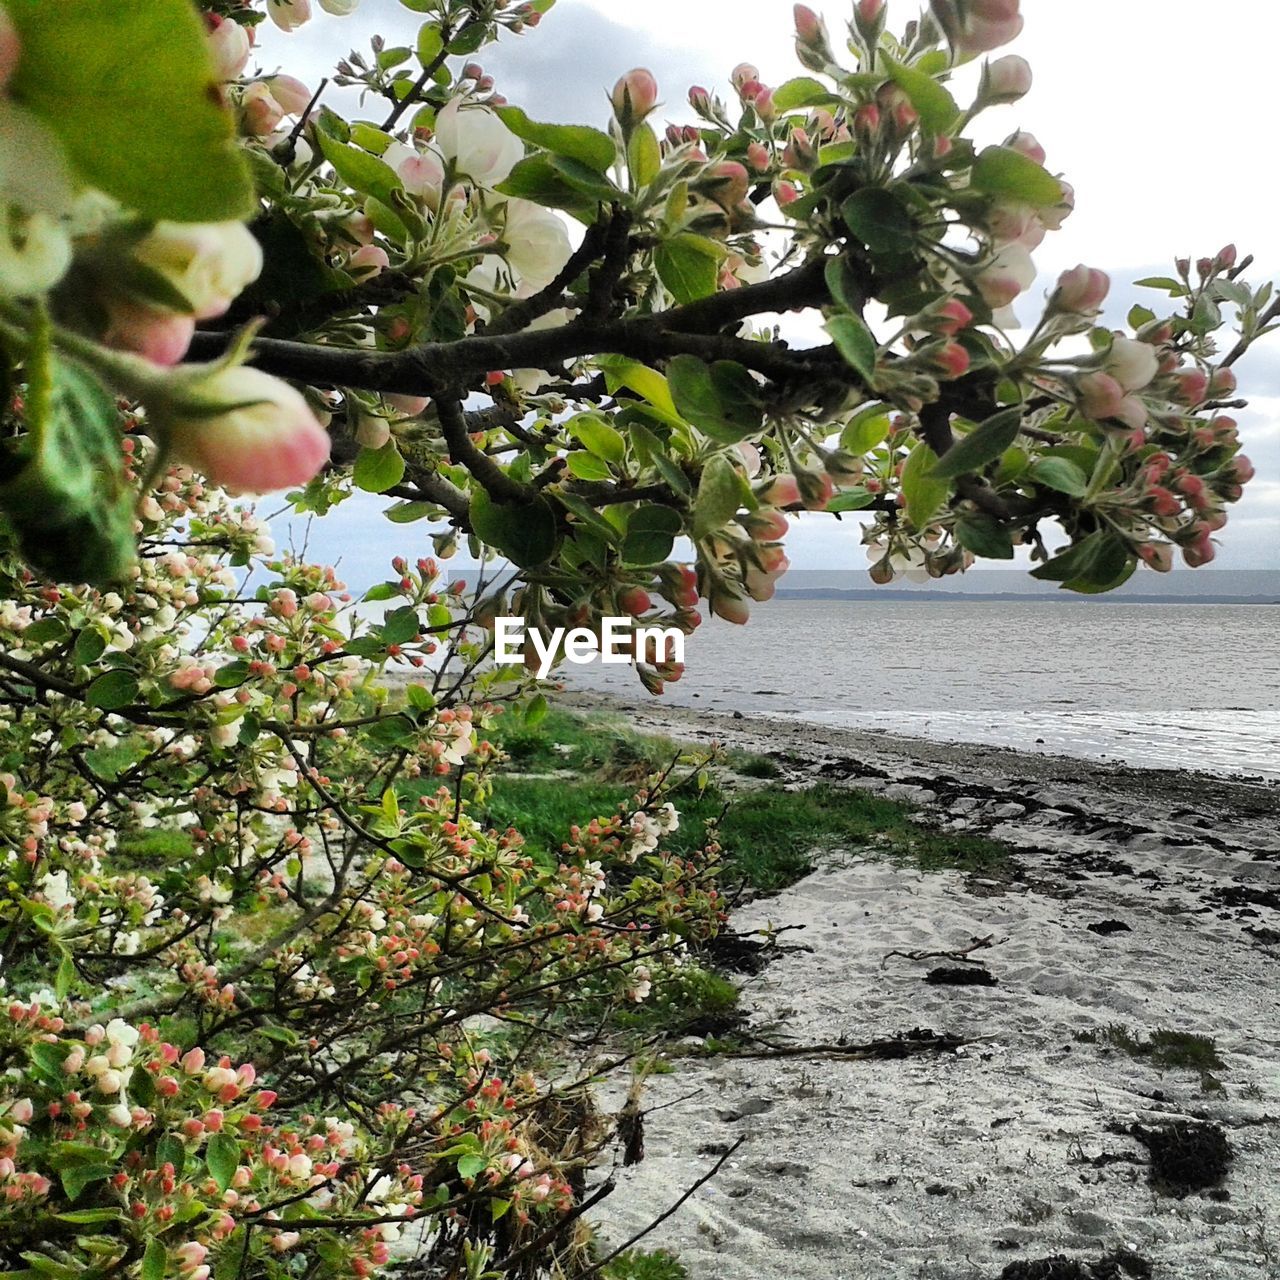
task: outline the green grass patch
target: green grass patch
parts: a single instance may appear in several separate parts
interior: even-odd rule
[[[610,1280],[688,1280],[689,1273],[675,1255],[665,1250],[651,1252],[631,1250],[619,1255],[601,1273]]]
[[[1121,1024],[1111,1024],[1095,1032],[1078,1032],[1075,1037],[1078,1042],[1109,1045],[1136,1059],[1149,1061],[1158,1067],[1186,1069],[1203,1074],[1226,1067],[1218,1052],[1215,1038],[1166,1028],[1156,1028],[1147,1038]]]
[[[712,971],[696,965],[690,965],[672,974],[664,974],[649,1000],[641,1004],[620,1009],[615,1018],[617,1025],[625,1029],[645,1032],[660,1030],[672,1035],[693,1034],[705,1035],[730,1030],[738,1021],[739,990],[731,981]]]
[[[724,815],[719,828],[730,882],[744,883],[762,892],[776,892],[812,871],[816,854],[825,849],[874,850],[926,870],[996,871],[1008,864],[1008,847],[984,837],[943,831],[916,822],[912,806],[859,790],[823,783],[792,790],[774,781],[780,770],[769,758],[742,753],[728,757],[728,766],[736,775],[761,779],[761,786],[727,786],[723,777],[700,790],[690,783],[672,798],[683,815],[681,828],[671,842],[673,848],[688,853],[700,844],[707,821]],[[489,822],[500,827],[514,826],[525,835],[531,855],[548,861],[558,858],[571,826],[614,814],[651,772],[668,767],[683,748],[669,739],[636,734],[619,717],[551,711],[534,727],[513,716],[496,736],[512,758],[512,766],[497,776],[488,809]]]

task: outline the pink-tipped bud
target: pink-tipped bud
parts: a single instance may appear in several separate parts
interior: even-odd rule
[[[1018,131],[1008,137],[1004,142],[1004,146],[1017,152],[1041,165],[1045,163],[1047,155],[1043,147],[1035,136],[1026,131]]]
[[[1178,369],[1173,376],[1174,386],[1173,396],[1180,403],[1193,407],[1202,403],[1207,397],[1209,385],[1208,375],[1199,368]]]
[[[310,89],[302,82],[291,76],[280,74],[272,77],[266,82],[272,96],[280,106],[285,114],[297,117],[302,115],[310,104],[312,97]]]
[[[1103,372],[1094,372],[1081,376],[1076,382],[1076,389],[1080,399],[1080,409],[1085,416],[1095,421],[1115,417],[1120,413],[1125,396],[1125,390],[1116,379]]]
[[[629,72],[618,80],[611,94],[611,101],[616,117],[624,129],[630,129],[645,119],[657,106],[659,91],[656,79],[648,69],[638,68]]]
[[[711,112],[712,106],[710,93],[705,87],[695,85],[690,88],[688,95],[688,100],[691,107],[700,115],[706,116]]]
[[[825,38],[825,29],[822,19],[811,9],[807,6],[802,4],[795,4],[793,8],[796,34],[798,40],[811,45]]]
[[[1237,455],[1230,462],[1225,469],[1235,483],[1242,485],[1247,483],[1254,478],[1256,471],[1254,465],[1246,455]]]
[[[1059,309],[1084,315],[1093,315],[1099,311],[1109,292],[1110,280],[1105,272],[1082,264],[1061,274],[1053,299]]]
[[[881,122],[881,115],[878,106],[872,103],[868,103],[859,107],[855,112],[853,118],[853,129],[855,134],[865,139],[873,138],[878,132]]]
[[[922,315],[922,326],[935,333],[946,336],[953,336],[972,322],[974,313],[959,299],[951,298]]]
[[[873,28],[880,20],[885,7],[885,0],[858,0],[855,11],[858,23],[864,30]]]
[[[1212,396],[1219,398],[1232,395],[1237,389],[1238,384],[1236,375],[1230,367],[1223,366],[1214,370],[1210,377],[1209,390]]]
[[[781,473],[774,477],[770,483],[758,494],[760,502],[769,507],[788,508],[801,504],[800,487],[795,476],[788,473]]]
[[[945,378],[957,378],[963,376],[970,368],[970,357],[968,351],[957,342],[947,342],[930,351],[930,363]]]
[[[761,142],[753,141],[748,147],[746,155],[747,161],[751,168],[757,172],[766,172],[771,165],[771,155],[768,149]]]
[[[760,76],[758,68],[748,63],[739,63],[730,74],[730,81],[734,88],[740,92],[745,84],[752,82],[759,82]]]
[[[1011,103],[1019,100],[1028,93],[1032,85],[1032,70],[1026,59],[1013,54],[1004,56],[989,64],[985,81],[987,100],[996,103]]]
[[[745,200],[750,186],[750,175],[742,164],[732,161],[725,161],[710,166],[703,171],[696,184],[698,191],[727,211],[733,209]]]
[[[652,606],[652,601],[649,593],[639,586],[634,586],[618,594],[618,605],[628,614],[638,617],[648,612]]]
[[[1171,571],[1173,565],[1174,549],[1171,544],[1146,542],[1140,545],[1137,550],[1140,559],[1152,569],[1163,573]]]
[[[206,16],[207,32],[207,43],[213,62],[216,79],[223,82],[237,79],[244,71],[251,53],[251,42],[247,30],[237,22],[214,14],[210,14]],[[3,35],[0,34],[0,57],[3,49]],[[0,32],[6,19],[0,16]],[[4,70],[0,63],[0,73]]]
[[[384,249],[376,245],[367,245],[356,250],[347,260],[347,269],[350,274],[364,280],[371,279],[389,267],[389,256]]]

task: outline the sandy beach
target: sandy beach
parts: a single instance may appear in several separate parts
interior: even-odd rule
[[[651,1221],[743,1139],[716,1175],[644,1241],[678,1252],[693,1280],[793,1277],[797,1280],[1048,1280],[1152,1275],[1157,1280],[1249,1280],[1280,1276],[1280,995],[1280,790],[1272,784],[835,730],[792,722],[700,714],[649,702],[626,707],[635,729],[770,754],[795,786],[820,778],[917,802],[927,820],[1004,839],[1015,851],[1007,871],[985,876],[904,868],[859,847],[824,851],[813,874],[780,894],[743,904],[732,919],[738,933],[779,930],[777,958],[758,974],[741,976],[746,1056],[678,1057],[674,1072],[649,1079],[646,1160],[618,1173],[619,1189],[602,1207],[603,1235],[616,1244]],[[1226,1174],[1190,1191],[1161,1183],[1151,1155],[1164,1125],[1178,1150],[1196,1154],[1216,1125],[1230,1150]],[[852,1060],[842,1048],[915,1032],[959,1037],[961,1047],[885,1060]],[[1159,1031],[1190,1033],[1215,1040],[1218,1066],[1168,1065],[1148,1048]],[[934,985],[924,979],[934,968],[982,969],[989,985]],[[573,696],[572,705],[617,706],[597,698]]]

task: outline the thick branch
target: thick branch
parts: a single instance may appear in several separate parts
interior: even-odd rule
[[[437,400],[436,407],[452,463],[464,466],[496,501],[517,503],[528,502],[532,494],[526,486],[513,479],[471,440],[461,405],[456,399],[447,397]]]

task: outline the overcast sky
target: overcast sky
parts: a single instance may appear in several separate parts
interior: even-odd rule
[[[1038,297],[1060,270],[1082,261],[1111,272],[1115,285],[1107,316],[1118,327],[1135,294],[1125,283],[1152,273],[1166,274],[1174,256],[1210,256],[1229,240],[1256,257],[1255,280],[1280,274],[1280,224],[1270,131],[1275,125],[1276,50],[1280,48],[1280,3],[1256,0],[1023,0],[1025,34],[1010,48],[1032,62],[1036,84],[1025,100],[985,115],[980,141],[997,141],[1018,127],[1033,131],[1048,152],[1047,166],[1075,185],[1078,211],[1035,254],[1043,276],[1032,295]],[[740,61],[752,61],[771,85],[800,73],[792,49],[790,0],[560,0],[537,30],[503,40],[479,56],[502,92],[536,118],[601,124],[606,117],[605,93],[619,75],[637,64],[651,67],[663,89],[662,119],[688,120],[687,87],[697,82],[726,95],[728,71]],[[1245,446],[1259,471],[1223,534],[1216,568],[1280,568],[1280,335],[1273,335],[1237,367],[1252,408],[1239,414]],[[306,28],[287,36],[264,30],[263,59],[314,81],[351,47],[364,47],[375,30],[394,43],[411,43],[419,18],[394,0],[365,0],[355,17],[337,20],[320,12]],[[312,546],[319,554],[336,555],[345,543],[347,572],[353,580],[367,581],[367,565],[382,565],[405,534],[363,507],[330,524]],[[865,567],[855,528],[819,517],[803,519],[787,542],[793,564],[805,568]],[[852,0],[821,6],[834,33],[851,12]],[[890,21],[898,31],[920,6],[889,0]]]

